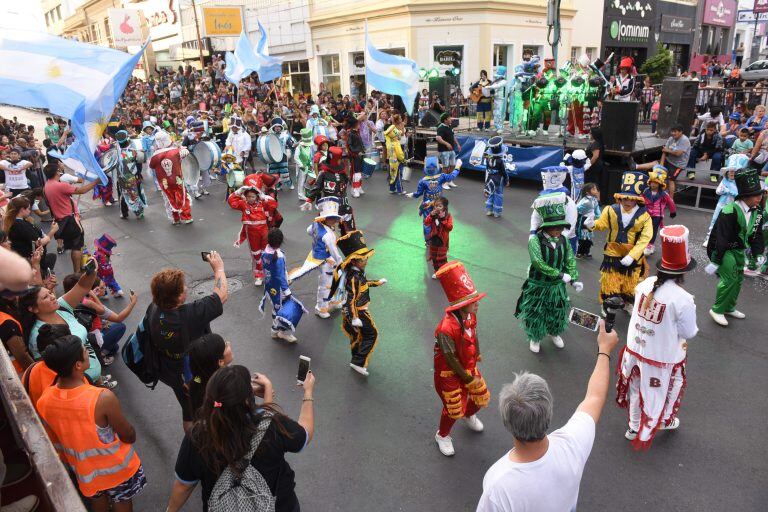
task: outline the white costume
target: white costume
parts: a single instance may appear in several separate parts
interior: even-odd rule
[[[237,163],[242,165],[244,157],[241,155],[244,151],[246,155],[246,158],[251,149],[252,141],[251,136],[241,126],[237,132],[237,133],[230,128],[225,144],[225,146],[231,146],[234,150]]]
[[[540,196],[558,193],[562,193],[567,197],[565,206],[566,220],[570,225],[569,229],[563,231],[563,235],[570,241],[576,237],[576,229],[578,214],[576,203],[571,197],[569,190],[563,186],[566,177],[569,171],[568,167],[562,166],[554,166],[542,168],[541,172],[544,189],[538,194]],[[530,237],[535,236],[537,231],[543,220],[535,208],[532,211],[530,222]]]

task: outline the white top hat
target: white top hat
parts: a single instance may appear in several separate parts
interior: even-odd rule
[[[335,197],[327,197],[320,200],[317,204],[319,211],[319,215],[315,219],[315,221],[321,221],[328,218],[335,218],[340,219],[339,211],[340,203],[339,199]]]

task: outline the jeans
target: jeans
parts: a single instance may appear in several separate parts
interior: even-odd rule
[[[722,151],[717,151],[713,153],[708,155],[711,160],[711,165],[710,169],[714,171],[719,171],[722,166],[722,161],[723,155]],[[694,147],[691,150],[688,167],[695,168],[697,159],[705,153],[702,150]]]
[[[102,328],[102,334],[103,340],[102,351],[109,355],[112,355],[116,354],[119,348],[119,343],[126,331],[126,324],[117,322],[119,323],[110,323],[109,327]]]

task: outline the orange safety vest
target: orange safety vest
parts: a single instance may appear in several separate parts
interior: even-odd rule
[[[0,311],[0,324],[4,323],[8,320],[13,321],[18,327],[20,332],[23,331],[20,322],[12,316],[7,313]],[[23,370],[18,362],[9,350],[8,354],[11,361],[19,376],[21,376],[24,370]]]
[[[42,360],[34,363],[28,367],[22,376],[22,383],[33,405],[37,410],[37,403],[45,390],[53,385],[58,375],[52,370]]]
[[[87,384],[72,389],[62,389],[57,386],[52,386],[45,390],[37,403],[38,412],[52,436],[52,440],[59,453],[76,475],[80,491],[87,497],[92,497],[98,492],[114,488],[130,479],[139,469],[141,462],[132,445],[121,442],[116,434],[114,442],[104,444],[98,437],[95,419],[95,409],[99,395],[106,390]]]

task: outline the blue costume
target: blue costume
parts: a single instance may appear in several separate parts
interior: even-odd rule
[[[265,293],[259,306],[260,312],[264,313],[264,307],[268,296],[272,304],[272,328],[273,334],[279,331],[295,331],[300,315],[296,319],[281,315],[281,308],[291,300],[297,302],[303,312],[307,311],[297,299],[292,298],[285,266],[285,257],[281,249],[275,249],[268,245],[262,253],[261,259],[265,277]]]
[[[431,156],[426,158],[424,168],[424,176],[418,183],[416,192],[407,195],[415,199],[421,197],[422,201],[419,207],[419,214],[424,220],[432,210],[432,203],[438,198],[442,196],[442,185],[455,179],[459,173],[458,167],[452,173],[441,173],[438,164],[437,157]],[[424,234],[425,240],[429,240],[429,227],[424,224]]]
[[[486,169],[485,174],[485,181],[484,194],[487,198],[485,203],[486,215],[496,217],[500,217],[503,209],[503,196],[504,188],[509,184],[509,178],[507,166],[506,150],[501,137],[492,137],[488,143],[488,148],[483,157],[483,161]]]
[[[708,241],[712,230],[722,208],[728,204],[734,202],[738,192],[735,181],[728,178],[729,171],[734,171],[747,165],[750,158],[746,155],[735,154],[728,157],[725,165],[720,171],[723,177],[715,192],[719,197],[719,199],[712,217],[707,233],[705,245]]]
[[[487,87],[490,91],[494,98],[493,105],[493,119],[494,127],[497,132],[503,131],[507,97],[507,82],[506,78],[507,70],[506,66],[498,66],[495,72],[493,83]]]
[[[281,146],[282,159],[278,162],[268,164],[268,174],[279,175],[279,186],[287,186],[291,189],[295,188],[289,171],[289,166],[288,153],[296,147],[296,142],[287,131],[284,121],[279,118],[274,118],[271,124],[271,130],[277,137]]]

